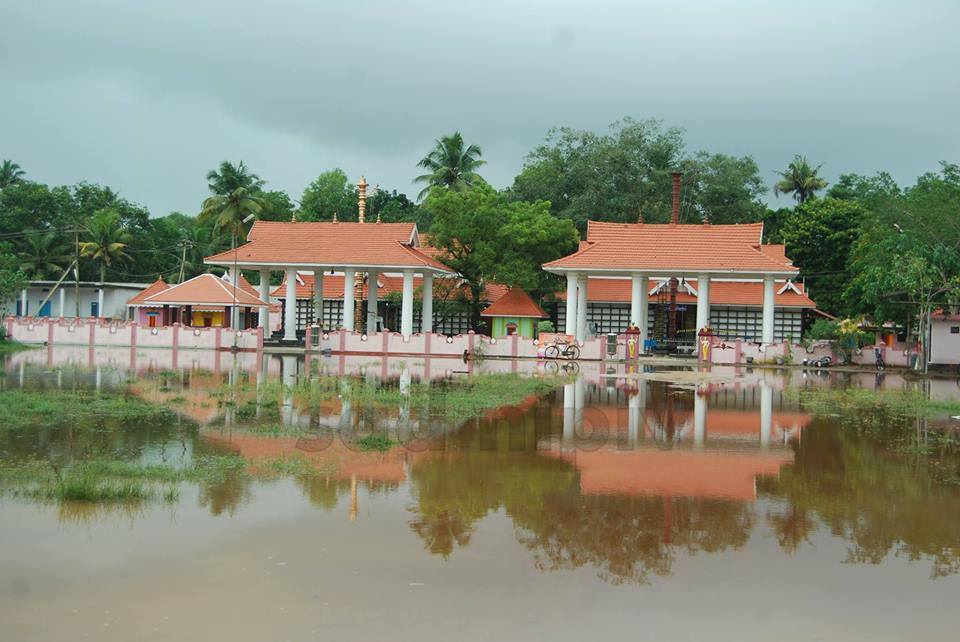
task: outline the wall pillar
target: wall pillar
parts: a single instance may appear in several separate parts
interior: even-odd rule
[[[374,271],[368,271],[368,303],[367,321],[365,330],[368,335],[374,334],[377,330],[378,304],[378,298],[377,285],[379,273]]]
[[[284,307],[284,341],[296,341],[296,289],[297,271],[294,269],[288,269],[285,274],[286,282],[286,289]]]
[[[413,330],[414,286],[413,288],[414,275],[412,270],[404,270],[403,275],[402,306],[401,311],[401,333],[405,340],[409,338]]]
[[[101,286],[98,290],[98,318],[105,318],[104,307],[104,289],[101,283]]]
[[[28,317],[28,293],[27,288],[23,288],[21,292],[21,298],[20,317]]]
[[[344,269],[344,293],[342,315],[342,326],[345,330],[354,331],[355,327],[355,278],[356,272],[351,269]]]
[[[426,273],[423,275],[422,292],[422,297],[421,332],[427,334],[432,332],[432,328],[433,314],[432,310],[433,296],[433,273]]]
[[[697,333],[704,328],[710,326],[710,278],[708,274],[700,274],[698,277],[698,289],[696,315],[696,329]]]
[[[314,312],[314,323],[321,328],[324,328],[323,311],[323,270],[314,270],[314,290],[313,294]]]
[[[763,296],[762,319],[762,335],[761,340],[763,344],[769,344],[774,342],[774,321],[775,299],[775,289],[774,280],[771,276],[763,279]]]
[[[59,290],[59,316],[61,319],[65,317],[65,297],[66,291],[62,286]]]
[[[576,335],[577,307],[577,286],[578,274],[574,273],[567,273],[566,311],[564,333],[570,335]]]
[[[582,274],[578,281],[577,310],[576,339],[583,342],[587,337],[587,308],[588,304],[587,295],[587,276]]]
[[[269,302],[270,270],[261,269],[259,273],[260,274],[259,293],[261,300]],[[269,331],[269,305],[260,306],[259,315],[258,327],[264,330],[264,332]]]

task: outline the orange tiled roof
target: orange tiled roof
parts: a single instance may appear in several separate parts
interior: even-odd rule
[[[505,295],[482,312],[482,316],[489,317],[525,317],[544,318],[548,316],[539,305],[535,303],[523,289],[511,287]]]
[[[159,292],[145,299],[145,305],[203,305],[218,306],[229,305],[252,306],[261,306],[267,304],[256,296],[252,295],[243,287],[238,287],[235,298],[231,285],[215,275],[207,273],[198,276]]]
[[[289,222],[256,221],[248,235],[248,242],[235,250],[228,250],[206,258],[208,264],[229,265],[235,260],[242,265],[315,265],[327,267],[358,266],[379,266],[397,268],[426,269],[449,273],[450,269],[415,246],[418,239],[415,223]]]
[[[163,291],[169,288],[169,286],[161,277],[159,279],[142,291],[127,301],[127,305],[136,306],[143,306],[146,298]]]
[[[705,271],[783,273],[794,274],[798,271],[778,249],[761,249],[762,223],[726,225],[625,224],[588,221],[587,244],[573,254],[545,264],[544,268],[567,269],[675,271]]]
[[[763,282],[727,281],[710,280],[710,305],[749,306],[762,306],[763,298]],[[631,282],[627,279],[588,278],[587,291],[588,300],[592,302],[617,303],[629,303],[631,299]],[[815,308],[815,304],[806,293],[802,284],[795,284],[802,294],[798,294],[788,287],[783,293],[775,293],[775,307]],[[677,300],[678,304],[693,304],[697,299],[684,288],[678,288]],[[687,283],[698,291],[698,283],[696,279],[687,279]],[[560,300],[566,300],[566,291],[556,294]],[[777,283],[777,290],[783,287]]]

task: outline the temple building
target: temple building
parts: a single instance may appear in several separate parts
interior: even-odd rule
[[[643,344],[651,337],[674,347],[683,342],[687,333],[691,344],[698,332],[722,327],[732,335],[751,334],[742,338],[768,344],[777,340],[776,309],[778,292],[804,296],[803,290],[793,282],[800,272],[785,255],[784,245],[762,244],[763,223],[723,225],[701,224],[679,224],[680,194],[680,173],[673,173],[673,211],[671,224],[588,222],[586,238],[577,252],[543,265],[546,271],[565,276],[567,282],[562,328],[582,341],[589,335],[590,280],[617,279],[630,286],[629,322],[639,327]],[[713,313],[712,305],[716,300],[711,290],[731,287],[726,282],[735,283],[748,294],[755,290],[760,293],[759,329],[752,306],[738,306]],[[681,287],[697,301],[691,324],[680,301]],[[798,337],[793,320],[781,315],[780,334]],[[658,296],[657,311],[666,310],[650,319],[650,294]],[[660,294],[666,287],[666,296]]]
[[[339,314],[342,328],[350,331],[363,329],[368,333],[378,332],[380,287],[362,287],[363,283],[379,283],[381,275],[398,275],[401,280],[400,332],[407,338],[414,332],[414,278],[421,277],[421,306],[424,332],[432,332],[433,277],[453,275],[452,270],[421,250],[418,230],[414,223],[365,223],[366,182],[360,178],[359,222],[255,222],[248,235],[246,244],[206,258],[205,263],[240,270],[255,270],[260,272],[260,298],[266,303],[270,294],[270,276],[272,271],[282,271],[284,275],[282,342],[297,342],[303,333],[298,326],[297,273],[310,272],[313,276],[313,319],[327,315],[325,279],[339,275],[342,304]],[[366,296],[366,319],[358,318],[362,306],[357,306],[358,285],[361,299]],[[268,328],[267,314],[260,314],[261,327]]]

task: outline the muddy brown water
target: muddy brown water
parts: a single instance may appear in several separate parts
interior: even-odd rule
[[[691,387],[687,378],[673,386],[666,372],[585,367],[579,378],[551,392],[464,422],[426,416],[409,407],[352,406],[339,398],[306,408],[297,399],[257,397],[255,383],[302,380],[310,368],[295,360],[220,369],[159,369],[49,362],[23,357],[4,366],[3,388],[32,390],[95,389],[173,405],[177,418],[159,425],[124,425],[81,439],[67,427],[0,432],[0,457],[10,459],[100,456],[183,467],[202,454],[239,454],[254,466],[266,458],[296,454],[312,463],[318,472],[181,484],[178,501],[119,505],[38,502],[9,496],[0,498],[0,640],[546,640],[623,639],[700,640],[956,640],[960,634],[960,487],[934,475],[928,458],[897,452],[875,439],[843,428],[844,417],[816,416],[801,406],[792,390],[809,385],[911,386],[891,375],[881,379],[730,371],[727,379]],[[471,376],[450,368],[370,360],[321,362],[318,369],[401,390],[413,382]],[[385,453],[360,452],[345,436],[386,430],[405,443]],[[232,383],[247,383],[250,394],[238,404],[223,404],[222,389]],[[300,426],[307,434],[265,434],[254,429],[265,424]],[[538,377],[543,367],[523,363],[511,369]],[[945,417],[923,430],[951,430]],[[951,398],[955,382],[936,393]]]

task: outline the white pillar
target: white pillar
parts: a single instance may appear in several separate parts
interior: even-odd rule
[[[763,281],[763,297],[762,320],[762,336],[761,340],[763,344],[769,344],[774,342],[774,321],[775,299],[775,283],[773,278],[765,278]]]
[[[65,296],[66,292],[65,288],[61,287],[59,291],[59,317],[64,319],[65,313]]]
[[[770,444],[772,429],[772,388],[765,382],[761,384],[761,397],[760,420],[761,425],[760,434],[760,443],[762,447],[766,447]]]
[[[583,274],[578,281],[577,312],[576,339],[583,342],[587,336],[587,277]]]
[[[639,305],[640,313],[639,317],[640,339],[640,344],[638,347],[638,353],[641,354],[645,352],[645,345],[648,338],[648,324],[649,304],[648,300],[649,286],[649,280],[645,275],[640,278],[640,288]]]
[[[324,324],[323,319],[323,270],[314,270],[314,290],[313,294],[314,304],[314,323],[322,328]]]
[[[21,297],[20,316],[23,317],[29,316],[27,314],[27,288],[23,288],[21,293]]]
[[[630,323],[640,327],[641,308],[642,276],[637,274],[631,275],[631,300]]]
[[[577,311],[577,282],[579,275],[575,273],[567,273],[567,287],[566,310],[564,333],[570,335],[576,334]]]
[[[421,333],[428,333],[432,332],[432,328],[433,314],[432,310],[433,296],[433,273],[426,273],[423,275],[422,292],[422,312]]]
[[[297,272],[295,269],[288,269],[285,274],[286,282],[286,293],[284,307],[284,341],[296,341],[296,294]]]
[[[703,447],[705,443],[706,435],[707,399],[705,394],[701,396],[699,388],[694,391],[694,445],[699,448]]]
[[[698,332],[705,327],[709,327],[710,323],[710,278],[708,274],[701,274],[697,276],[698,282],[698,289],[696,315],[696,331]]]
[[[259,289],[259,293],[261,300],[269,302],[269,292],[270,270],[262,270],[259,271],[260,278]],[[260,328],[264,329],[264,337],[269,333],[269,305],[260,306],[258,324]]]
[[[342,327],[349,331],[354,331],[355,304],[354,302],[355,296],[355,271],[351,269],[344,269],[344,289],[343,310]]]
[[[101,286],[98,290],[98,318],[105,318],[104,309],[104,289],[101,283]]]
[[[379,273],[371,270],[368,274],[368,306],[367,321],[365,329],[368,335],[376,333],[377,329],[376,325],[378,313],[378,298],[377,285]]]
[[[413,288],[414,274],[412,270],[404,270],[403,275],[402,302],[401,313],[401,333],[405,339],[409,338],[412,334],[413,326],[414,286]]]

